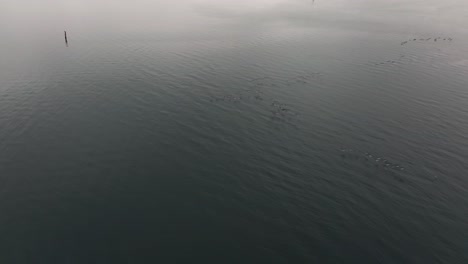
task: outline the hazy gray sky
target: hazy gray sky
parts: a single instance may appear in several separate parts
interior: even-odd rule
[[[446,28],[457,27],[461,30],[465,30],[468,19],[468,1],[454,0],[437,1],[433,0],[393,0],[389,1],[377,0],[315,0],[314,5],[311,0],[181,0],[177,1],[169,0],[59,0],[0,0],[0,30],[7,30],[13,27],[17,30],[40,29],[47,27],[67,28],[74,27],[92,27],[126,31],[139,30],[144,28],[171,31],[199,30],[205,27],[215,26],[219,23],[229,23],[253,27],[267,23],[287,23],[305,26],[330,26],[349,27],[353,29],[359,28],[366,24],[370,27],[386,27],[396,30],[433,30],[440,31]],[[406,28],[409,24],[413,28]]]

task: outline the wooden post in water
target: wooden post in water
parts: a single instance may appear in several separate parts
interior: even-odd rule
[[[66,45],[68,46],[67,33],[68,32],[64,31],[64,36]]]

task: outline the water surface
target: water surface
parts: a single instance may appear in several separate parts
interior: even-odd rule
[[[350,1],[254,0],[249,2],[202,0],[166,1],[19,1],[0,0],[0,259],[2,263],[430,263],[468,263],[467,181],[468,135],[468,72],[468,5],[462,1]],[[64,43],[63,30],[68,31],[68,45]]]

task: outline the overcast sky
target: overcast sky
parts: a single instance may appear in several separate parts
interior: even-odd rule
[[[6,30],[14,28],[18,30],[26,30],[30,28],[56,27],[67,28],[75,26],[99,27],[117,30],[136,30],[146,27],[169,31],[182,31],[190,29],[199,29],[223,23],[246,25],[253,27],[260,26],[266,23],[274,23],[278,22],[295,24],[304,26],[325,25],[337,25],[341,27],[352,27],[357,28],[365,24],[373,24],[396,29],[400,28],[404,30],[409,24],[415,30],[432,29],[443,30],[443,28],[457,27],[461,30],[465,30],[468,19],[468,1],[456,0],[446,0],[442,1],[430,0],[319,0],[181,0],[72,0],[0,0],[0,30]]]

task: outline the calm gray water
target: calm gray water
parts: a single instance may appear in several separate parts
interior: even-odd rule
[[[468,263],[468,5],[465,1],[283,0],[220,1],[210,0],[152,1],[0,0],[0,263],[6,263],[425,263]],[[63,30],[68,31],[68,46],[64,41]]]

